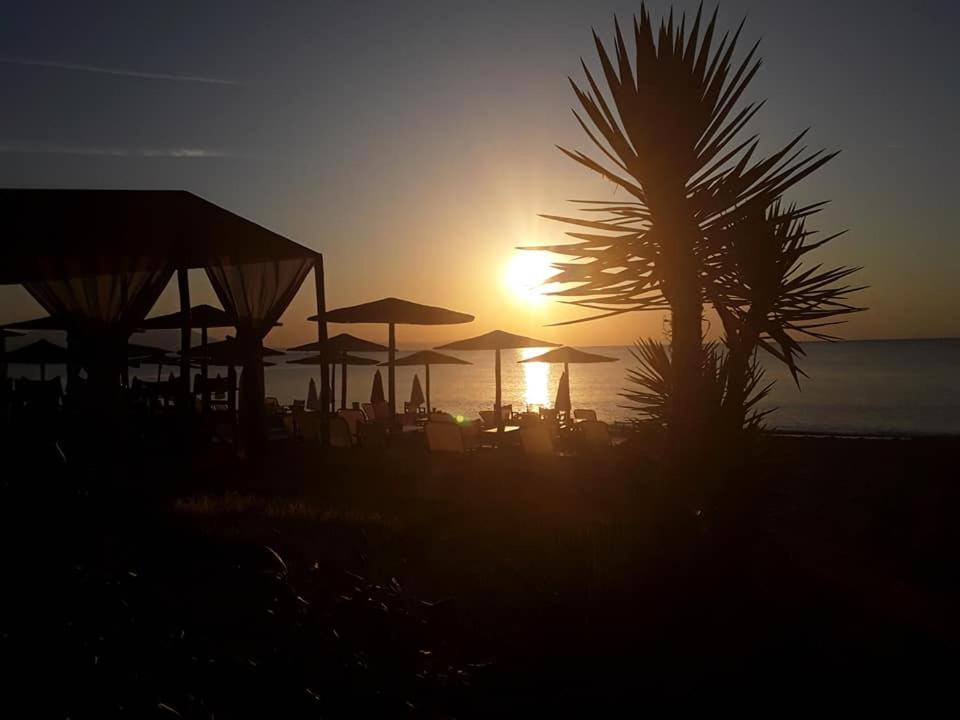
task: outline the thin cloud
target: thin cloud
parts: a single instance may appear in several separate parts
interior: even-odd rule
[[[0,154],[42,154],[128,158],[220,158],[235,157],[232,153],[214,149],[182,147],[168,148],[132,148],[85,146],[73,146],[30,144],[0,144]]]
[[[21,58],[0,58],[0,63],[26,66],[50,68],[144,79],[187,82],[221,85],[239,85],[238,81],[203,76],[145,72],[120,68],[111,68],[99,66],[72,63]]]

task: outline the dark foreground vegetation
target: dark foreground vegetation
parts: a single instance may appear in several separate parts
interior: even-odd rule
[[[766,438],[756,467],[737,493],[701,508],[695,494],[665,480],[639,447],[625,446],[603,457],[531,462],[510,451],[482,453],[465,459],[433,459],[417,448],[398,448],[383,455],[331,454],[300,444],[275,444],[260,466],[215,453],[191,459],[157,453],[132,457],[121,471],[79,471],[43,448],[7,447],[2,485],[4,581],[0,650],[5,664],[5,703],[35,717],[348,717],[373,716],[479,717],[643,710],[664,699],[682,706],[734,698],[750,703],[772,695],[786,707],[837,691],[875,700],[906,690],[923,699],[950,686],[957,637],[957,484],[949,467],[959,448],[957,440],[853,440]]]

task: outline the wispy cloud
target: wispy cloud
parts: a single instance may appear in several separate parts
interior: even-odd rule
[[[10,58],[0,57],[0,63],[27,66],[50,68],[72,71],[77,71],[144,79],[187,82],[221,85],[239,85],[237,81],[227,79],[193,75],[145,72],[120,68],[114,68],[83,64],[22,58]]]
[[[122,158],[219,158],[234,157],[233,153],[214,149],[204,148],[179,147],[169,148],[132,148],[89,146],[76,146],[21,143],[0,143],[0,154],[42,154],[113,157]]]

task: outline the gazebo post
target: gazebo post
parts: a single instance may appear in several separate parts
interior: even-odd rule
[[[345,409],[347,400],[347,364],[342,362],[341,367],[341,409]]]
[[[177,277],[181,315],[182,313],[180,347],[181,363],[180,361],[181,389],[180,397],[184,407],[183,412],[190,413],[190,362],[191,336],[190,302],[188,272],[186,266],[182,266],[177,269]]]
[[[503,432],[504,426],[501,409],[502,396],[501,389],[501,351],[498,347],[495,351],[495,406],[494,408],[497,425],[498,435]]]
[[[201,350],[202,356],[201,361],[202,395],[202,411],[205,416],[209,407],[208,375],[207,349],[208,339],[208,329],[206,325],[201,326]]]
[[[432,408],[430,396],[430,389],[431,385],[430,380],[430,365],[425,363],[426,398],[427,408],[426,408],[428,416],[432,412]]]
[[[314,271],[316,295],[318,341],[320,345],[321,364],[320,368],[321,374],[320,405],[321,442],[325,446],[329,446],[329,412],[330,400],[328,396],[330,392],[329,384],[330,380],[327,353],[327,334],[324,269],[323,258],[319,253],[314,261]]]
[[[396,413],[395,396],[395,363],[396,351],[395,328],[395,323],[389,323],[388,336],[388,402],[390,410],[391,422]]]

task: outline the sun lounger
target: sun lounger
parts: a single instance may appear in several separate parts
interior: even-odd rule
[[[461,454],[466,452],[462,433],[460,427],[454,423],[429,421],[425,426],[425,430],[429,451],[434,452],[452,453]]]
[[[364,419],[364,415],[361,410],[347,409],[341,409],[338,413],[339,416],[346,420],[352,437],[357,439],[358,431],[358,426]]]
[[[330,430],[330,447],[348,448],[353,446],[353,442],[350,427],[346,419],[340,416],[335,416],[330,418],[329,428]]]
[[[594,420],[585,420],[578,425],[578,427],[585,450],[598,450],[608,448],[612,445],[608,427],[606,423]]]
[[[589,409],[578,409],[574,411],[574,419],[582,421],[597,421],[597,415],[595,410]]]
[[[429,414],[429,421],[436,423],[457,423],[453,416],[448,413],[442,412],[438,412],[434,411]]]
[[[539,456],[550,455],[554,455],[554,445],[551,431],[547,424],[542,423],[529,424],[520,428],[520,439],[522,448],[527,455]]]

